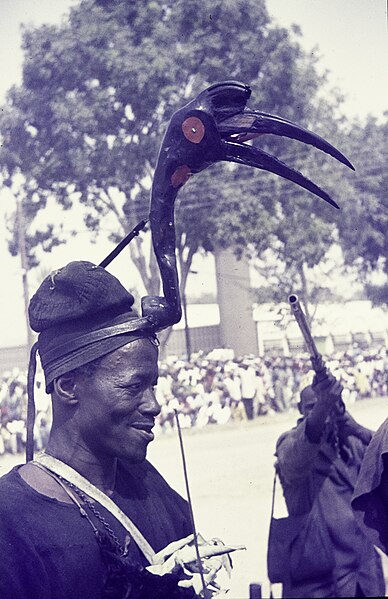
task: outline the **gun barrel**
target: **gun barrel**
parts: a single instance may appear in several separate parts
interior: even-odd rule
[[[306,345],[309,353],[311,357],[316,357],[320,355],[318,351],[314,340],[312,336],[304,313],[302,309],[297,294],[291,294],[288,299],[292,312],[298,324],[303,336]]]

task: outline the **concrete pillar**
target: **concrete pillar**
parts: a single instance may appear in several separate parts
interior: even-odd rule
[[[250,288],[249,266],[246,260],[237,260],[231,249],[225,250],[218,249],[215,253],[218,303],[220,312],[220,328],[221,340],[223,347],[234,349],[235,355],[253,354],[257,355],[258,350],[257,341],[256,324],[253,320],[252,304],[253,300]]]

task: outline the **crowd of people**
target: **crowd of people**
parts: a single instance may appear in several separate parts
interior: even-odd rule
[[[27,373],[16,368],[11,371],[3,373],[0,384],[0,455],[7,453],[16,454],[24,451],[27,434],[26,424],[27,418]],[[51,426],[52,417],[51,398],[45,393],[43,377],[37,377],[35,384],[35,393],[36,415],[34,430],[35,448],[39,450],[46,446]]]
[[[296,407],[301,389],[311,382],[312,374],[310,359],[304,354],[294,357],[267,355],[263,357],[247,356],[237,358],[216,359],[200,354],[190,361],[170,359],[161,364],[157,392],[157,397],[162,409],[159,419],[159,425],[164,432],[174,427],[175,411],[179,414],[181,428],[202,427],[209,424],[223,424],[229,421],[250,420],[259,416],[288,411]],[[377,350],[364,351],[358,348],[352,348],[344,352],[337,352],[326,361],[326,365],[337,379],[341,381],[344,388],[343,396],[346,403],[352,403],[357,399],[387,395],[387,383],[388,357],[386,349],[383,347]]]
[[[177,358],[169,358],[161,362],[156,395],[162,411],[157,419],[157,433],[167,433],[175,428],[177,412],[181,428],[201,427],[235,421],[239,422],[294,409],[298,401],[300,390],[311,382],[312,373],[310,361],[306,354],[291,357],[278,355],[231,357],[222,352],[208,354],[197,353],[190,361]],[[326,362],[327,366],[344,387],[343,396],[345,403],[350,404],[359,399],[388,395],[387,373],[388,369],[388,353],[384,347],[367,351],[355,348],[333,354]],[[0,456],[7,452],[15,454],[24,450],[26,439],[27,384],[26,373],[17,369],[3,373],[0,386]],[[46,446],[52,419],[50,397],[45,393],[43,376],[37,376],[35,384],[36,419],[34,433],[36,450]]]

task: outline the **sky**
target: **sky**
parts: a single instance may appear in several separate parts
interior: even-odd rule
[[[387,5],[386,0],[267,0],[267,7],[270,14],[281,26],[288,27],[293,23],[299,25],[302,31],[301,43],[306,51],[313,52],[320,57],[320,68],[329,71],[330,85],[338,87],[345,96],[344,113],[351,118],[365,119],[368,114],[381,118],[384,111],[388,109],[388,48]],[[14,84],[20,83],[22,58],[20,27],[22,23],[37,26],[46,23],[58,23],[71,6],[77,4],[78,0],[0,0],[1,15],[0,28],[0,103],[4,103],[6,91]],[[11,258],[7,250],[4,221],[11,202],[0,190],[0,258],[3,276],[3,291],[0,295],[0,346],[13,346],[25,343],[24,313],[19,258]],[[80,235],[54,254],[48,255],[43,267],[50,270],[58,265],[80,257],[92,260],[97,251],[86,236]],[[201,284],[214,285],[214,271],[211,263],[204,262],[201,273],[195,277],[195,286],[201,279]],[[98,256],[106,254],[104,245],[98,248]],[[199,263],[195,269],[201,268]]]
[[[330,81],[346,95],[345,111],[348,116],[364,118],[368,113],[379,116],[388,108],[388,49],[387,0],[267,0],[266,4],[271,15],[282,25],[287,27],[292,23],[300,24],[302,30],[304,48],[310,51],[317,46],[322,65],[330,71]]]

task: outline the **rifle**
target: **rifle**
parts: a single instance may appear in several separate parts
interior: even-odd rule
[[[328,377],[328,371],[323,361],[322,356],[318,351],[316,344],[313,338],[308,324],[297,295],[295,294],[291,294],[288,299],[292,312],[298,324],[304,339],[312,364],[312,366],[316,374],[317,383],[324,380]],[[336,415],[342,415],[345,410],[345,406],[341,398],[336,410]]]
[[[318,380],[324,380],[327,376],[327,370],[323,362],[322,357],[318,350],[312,335],[304,313],[300,304],[298,296],[295,294],[291,294],[288,299],[292,312],[298,324],[304,339],[306,347],[310,356],[310,358]]]

